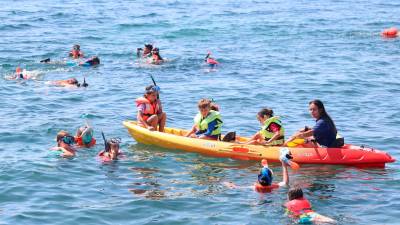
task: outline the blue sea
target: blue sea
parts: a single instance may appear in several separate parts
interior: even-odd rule
[[[268,194],[259,194],[246,187],[254,184],[260,166],[258,162],[218,158],[139,144],[128,133],[121,122],[136,118],[135,98],[140,97],[153,76],[160,87],[164,111],[168,114],[167,127],[191,128],[199,98],[212,98],[219,104],[224,122],[224,132],[236,130],[239,135],[250,136],[260,128],[255,114],[263,107],[270,107],[283,121],[288,136],[306,125],[312,126],[315,122],[308,112],[308,101],[320,98],[346,142],[382,149],[399,160],[400,134],[400,39],[384,39],[379,35],[383,29],[400,25],[400,2],[381,0],[339,0],[291,1],[287,0],[199,1],[170,0],[158,1],[18,0],[2,0],[0,10],[0,74],[2,78],[11,75],[18,66],[37,75],[36,80],[20,81],[0,79],[0,224],[198,224],[295,224],[284,213],[287,187]],[[339,224],[400,224],[400,173],[397,161],[382,168],[362,169],[344,166],[304,165],[297,171],[290,171],[291,184],[301,186],[316,212],[337,220]],[[56,145],[55,136],[60,129],[73,133],[87,121],[93,126],[98,145],[91,149],[81,149],[73,159],[59,158],[49,154],[49,148]],[[102,64],[94,68],[39,64],[41,59],[64,60],[74,44],[79,44],[87,56],[99,55]],[[102,148],[101,130],[109,137],[120,137],[126,159],[104,164],[95,157]],[[153,43],[168,62],[159,66],[138,63],[135,50],[146,43]],[[51,86],[45,82],[72,77],[90,84],[87,88],[63,88]],[[202,61],[209,50],[221,64],[215,71],[209,71]],[[276,182],[282,179],[280,164],[272,164]],[[223,182],[232,182],[243,188],[227,189]]]

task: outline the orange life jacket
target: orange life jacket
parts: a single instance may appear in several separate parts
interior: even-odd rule
[[[151,103],[148,99],[144,97],[140,97],[135,100],[137,107],[142,104],[145,104],[145,111],[141,113],[143,113],[142,118],[145,120],[147,120],[150,116],[158,114],[160,110],[160,106],[158,103],[159,100],[157,100],[153,103]]]
[[[304,198],[296,199],[292,200],[286,203],[285,205],[288,211],[289,211],[295,215],[295,216],[299,216],[305,213],[312,212],[313,212],[312,207],[311,209],[311,204],[307,199],[303,197]]]
[[[257,183],[254,184],[254,187],[255,191],[262,193],[268,193],[272,191],[274,189],[279,188],[279,185],[278,184],[274,184],[274,183],[268,186],[264,186],[257,182]]]

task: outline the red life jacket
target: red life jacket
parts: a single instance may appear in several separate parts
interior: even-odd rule
[[[311,204],[307,199],[303,197],[304,198],[296,199],[292,200],[286,203],[285,205],[288,211],[289,211],[295,215],[293,216],[299,216],[305,213],[312,212],[313,212],[312,207],[311,209]]]
[[[78,58],[83,57],[83,55],[81,51],[75,50],[71,50],[70,52],[70,56],[74,58]]]
[[[143,113],[142,118],[145,120],[147,120],[150,116],[158,114],[160,110],[160,105],[158,104],[159,100],[157,100],[153,103],[151,103],[148,99],[144,97],[140,97],[135,100],[137,107],[142,104],[145,104],[145,111],[141,113]]]

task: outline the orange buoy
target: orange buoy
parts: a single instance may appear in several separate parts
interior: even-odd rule
[[[398,34],[398,32],[397,28],[393,27],[391,28],[390,28],[383,30],[384,31],[380,34],[384,37],[387,38],[396,38]]]

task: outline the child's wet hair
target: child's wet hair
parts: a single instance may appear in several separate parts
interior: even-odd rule
[[[290,188],[289,192],[288,190],[288,195],[289,201],[296,199],[304,198],[303,197],[303,192],[301,188],[299,187],[292,187],[294,188]]]
[[[207,99],[201,99],[198,103],[198,108],[210,108],[211,106],[211,100]]]
[[[56,141],[59,142],[62,138],[66,136],[70,136],[70,134],[66,131],[62,130],[58,132],[56,137]]]
[[[269,115],[267,116],[272,117],[273,115],[273,110],[268,108],[264,108],[262,109],[258,112],[258,116],[263,118],[265,115]]]

